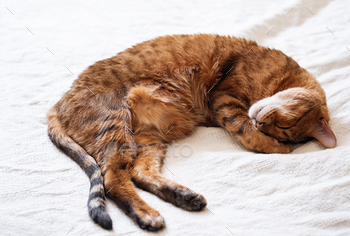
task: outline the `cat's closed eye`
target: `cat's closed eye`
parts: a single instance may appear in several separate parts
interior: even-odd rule
[[[286,130],[291,128],[293,126],[290,126],[284,127],[280,125],[277,125],[275,126],[281,129],[285,129]]]
[[[277,139],[280,141],[290,141],[294,143],[304,141],[312,137],[317,138],[322,143],[326,143],[330,146],[334,146],[336,142],[334,134],[324,124],[324,135],[321,135],[320,132],[314,132],[319,123],[325,124],[329,119],[328,110],[323,106],[317,98],[317,94],[313,94],[309,91],[303,88],[291,88],[278,93],[262,100],[253,105],[250,109],[250,113],[256,121],[256,126],[260,131]],[[255,108],[258,112],[254,112]]]

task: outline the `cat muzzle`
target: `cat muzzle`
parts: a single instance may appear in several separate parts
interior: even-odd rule
[[[251,119],[253,126],[254,126],[260,131],[265,123],[266,122],[259,122],[255,119],[253,119],[255,118]]]
[[[261,130],[264,124],[265,123],[261,122],[256,121],[256,126],[259,131]]]

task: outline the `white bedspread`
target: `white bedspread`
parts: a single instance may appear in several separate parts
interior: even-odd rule
[[[297,0],[289,1],[175,1],[164,3],[160,1],[34,1],[2,0],[0,11],[0,125],[0,156],[0,235],[216,235],[350,235],[350,27],[350,1]],[[152,194],[137,190],[143,199],[162,214],[166,220],[167,227],[159,233],[144,232],[109,200],[108,209],[114,224],[114,231],[105,231],[88,218],[86,204],[88,196],[89,182],[83,171],[68,157],[56,149],[47,137],[46,113],[70,87],[72,83],[83,70],[96,61],[113,56],[134,44],[162,35],[179,33],[214,33],[244,37],[255,40],[261,45],[280,49],[317,77],[326,92],[331,116],[330,124],[338,139],[338,146],[333,149],[326,149],[315,140],[299,146],[289,155],[267,155],[253,153],[245,149],[223,129],[200,127],[194,135],[183,140],[177,141],[178,145],[190,145],[193,149],[193,155],[187,158],[171,156],[172,151],[179,152],[178,147],[172,147],[163,167],[163,175],[204,195],[208,202],[208,208],[201,212],[187,212],[161,200]]]

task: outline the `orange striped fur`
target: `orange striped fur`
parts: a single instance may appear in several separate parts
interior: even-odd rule
[[[50,111],[48,115],[49,125],[49,136],[53,142],[84,169],[92,181],[88,206],[92,219],[106,229],[112,229],[112,222],[105,208],[105,193],[128,215],[144,229],[157,230],[165,226],[164,220],[160,214],[141,199],[135,191],[134,184],[185,210],[196,211],[203,209],[206,205],[205,198],[189,189],[163,177],[159,171],[166,153],[166,143],[188,136],[200,125],[221,126],[233,134],[244,146],[253,151],[267,153],[290,153],[293,148],[292,143],[300,142],[315,138],[328,147],[335,147],[336,139],[328,124],[330,118],[327,107],[325,93],[315,78],[292,59],[279,51],[258,46],[255,42],[231,37],[201,34],[203,35],[181,35],[160,37],[137,45],[122,52],[114,57],[97,62],[84,71],[74,83],[72,87]]]

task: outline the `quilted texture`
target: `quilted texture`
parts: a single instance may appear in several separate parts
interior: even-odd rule
[[[175,207],[144,191],[137,190],[143,199],[162,214],[168,227],[155,235],[350,235],[350,56],[349,1],[298,0],[284,1],[174,1],[165,3],[161,1],[32,1],[4,0],[0,9],[0,80],[0,122],[1,126],[0,139],[0,178],[1,182],[0,201],[0,235],[154,235],[142,230],[118,209],[112,202],[108,200],[108,209],[114,224],[114,231],[105,231],[88,218],[86,204],[88,196],[89,182],[82,170],[68,157],[56,149],[47,137],[46,113],[70,87],[72,83],[85,68],[96,61],[113,56],[134,44],[162,35],[184,33],[214,33],[244,37],[255,40],[261,45],[280,49],[317,77],[326,92],[331,116],[330,124],[338,139],[338,147],[327,150],[314,140],[297,146],[290,155],[270,155],[250,153],[223,129],[200,127],[194,135],[179,141],[171,147],[163,169],[164,175],[204,195],[208,202],[208,208],[201,212],[191,213]],[[194,151],[190,157],[178,157],[180,149],[179,145],[188,145]],[[187,156],[191,149],[187,147],[181,150]]]

